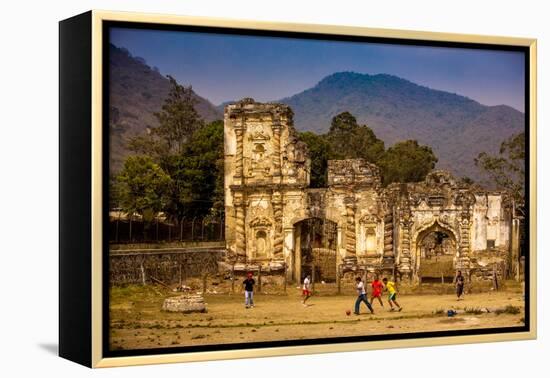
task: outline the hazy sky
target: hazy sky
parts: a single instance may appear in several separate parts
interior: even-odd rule
[[[506,104],[524,112],[524,54],[517,52],[397,45],[264,37],[238,36],[167,31],[113,28],[110,35],[111,43],[128,49],[132,55],[144,58],[150,66],[157,66],[161,73],[173,75],[182,85],[191,84],[197,93],[217,105],[225,101],[251,97],[259,101],[272,101],[293,95],[313,86],[326,76],[335,72],[346,71],[373,74],[383,73],[392,74],[428,87],[464,95],[487,105]]]

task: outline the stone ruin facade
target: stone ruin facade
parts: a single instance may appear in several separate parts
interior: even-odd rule
[[[361,159],[335,160],[328,161],[328,188],[310,189],[310,161],[306,145],[298,139],[293,123],[293,111],[284,104],[258,103],[251,99],[244,99],[226,107],[224,119],[226,244],[229,258],[244,268],[253,263],[266,271],[284,270],[288,281],[301,281],[305,274],[315,274],[319,280],[331,280],[349,271],[378,272],[411,282],[452,280],[457,269],[473,279],[491,278],[494,273],[511,275],[519,258],[519,221],[513,217],[511,203],[506,193],[484,190],[460,183],[446,171],[432,171],[422,183],[395,183],[382,188],[379,167]]]

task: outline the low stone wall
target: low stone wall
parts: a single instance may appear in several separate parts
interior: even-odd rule
[[[226,249],[210,249],[206,248],[194,249],[171,249],[163,249],[111,251],[109,258],[109,276],[111,285],[140,284],[158,283],[159,281],[167,285],[177,284],[191,277],[199,277],[205,274],[218,274],[218,263],[224,259]]]

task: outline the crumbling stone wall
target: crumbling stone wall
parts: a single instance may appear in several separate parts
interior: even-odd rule
[[[422,183],[398,183],[382,188],[379,167],[361,159],[334,160],[328,161],[328,187],[320,189],[309,188],[310,161],[306,145],[298,140],[293,124],[293,112],[286,104],[258,103],[251,99],[244,99],[226,106],[224,134],[225,152],[225,173],[226,241],[229,261],[267,266],[272,263],[284,263],[288,280],[301,280],[303,263],[301,256],[302,236],[300,222],[313,218],[334,224],[337,229],[336,244],[330,247],[334,251],[336,272],[352,271],[350,267],[393,274],[404,280],[418,281],[422,272],[422,264],[430,264],[422,255],[422,241],[430,233],[453,240],[452,249],[446,247],[444,256],[449,262],[441,265],[463,270],[467,275],[482,268],[478,263],[480,257],[490,249],[497,249],[509,261],[518,255],[517,233],[512,226],[514,221],[508,206],[509,200],[505,193],[483,190],[459,183],[448,171],[432,171]]]

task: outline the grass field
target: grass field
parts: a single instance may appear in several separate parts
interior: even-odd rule
[[[371,315],[363,303],[360,316],[346,315],[346,310],[353,310],[355,297],[352,292],[347,295],[318,295],[310,298],[308,307],[302,306],[299,289],[289,288],[287,294],[275,295],[255,294],[255,308],[245,310],[243,294],[206,294],[207,313],[183,314],[160,311],[165,297],[178,295],[159,286],[137,286],[111,288],[110,329],[110,344],[112,350],[151,348],[244,342],[318,338],[396,333],[521,326],[524,320],[524,303],[520,290],[509,288],[505,291],[469,294],[459,302],[453,294],[400,295],[397,300],[403,307],[403,312],[390,312],[386,301],[383,309],[377,301],[374,305],[375,314]],[[447,317],[446,312],[450,309],[463,310],[455,317]],[[498,312],[482,313],[481,308],[499,309]]]

